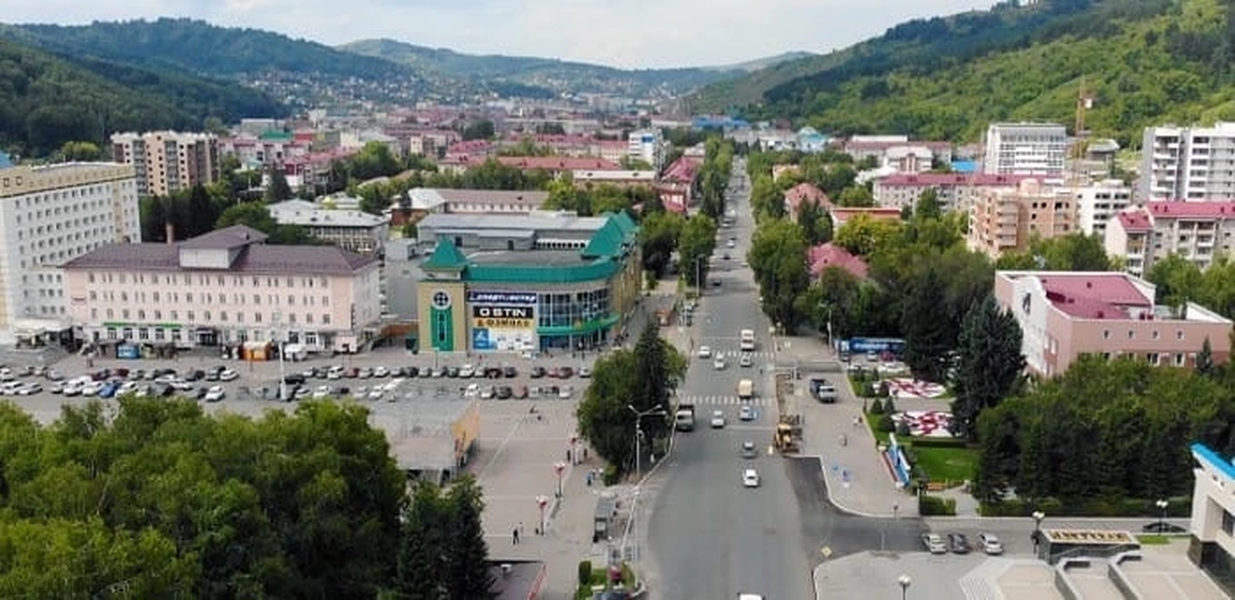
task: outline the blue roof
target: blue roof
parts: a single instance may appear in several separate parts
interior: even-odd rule
[[[977,164],[975,161],[965,160],[955,160],[951,162],[951,168],[953,172],[960,173],[974,173],[977,169]]]
[[[1235,480],[1235,463],[1229,460],[1224,459],[1206,446],[1200,443],[1194,443],[1191,447],[1193,454],[1200,460],[1208,463],[1224,475],[1229,479]]]
[[[0,151],[0,168],[8,168],[14,166],[6,153]]]

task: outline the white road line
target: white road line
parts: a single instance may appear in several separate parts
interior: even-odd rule
[[[494,463],[501,457],[510,441],[515,435],[524,422],[521,418],[510,430],[510,431],[503,439],[488,462],[476,473],[476,479],[480,480]]]

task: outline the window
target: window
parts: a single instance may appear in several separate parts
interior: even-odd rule
[[[1129,330],[1127,333],[1128,339],[1133,340],[1131,339],[1135,339],[1136,335],[1136,334],[1135,330]]]
[[[1235,535],[1235,516],[1229,511],[1223,510],[1221,525],[1222,530],[1229,535]]]
[[[1182,330],[1177,330],[1176,333],[1176,339],[1179,340],[1184,340],[1184,331]]]
[[[1185,355],[1182,353],[1175,353],[1173,363],[1177,367],[1183,367],[1185,364]]]
[[[1102,334],[1103,339],[1110,339],[1111,335],[1111,334],[1110,330],[1104,330]]]
[[[326,313],[321,316],[322,317],[321,321],[323,325],[329,325],[331,322],[330,313]]]
[[[1160,339],[1160,331],[1156,330],[1154,330],[1151,335],[1152,340],[1156,340]]]

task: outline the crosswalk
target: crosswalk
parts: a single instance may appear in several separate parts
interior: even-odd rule
[[[723,349],[713,346],[709,346],[711,353],[711,359],[720,356],[732,360],[738,360],[742,354],[750,354],[753,360],[759,361],[760,360],[766,361],[774,358],[775,354],[769,351],[741,352],[736,346],[730,349]],[[696,346],[695,352],[697,354],[699,346]]]
[[[744,400],[735,395],[731,396],[696,396],[688,395],[679,397],[679,402],[683,403],[699,405],[736,406],[740,405],[761,406],[772,406],[772,400],[768,398],[757,397],[746,400]]]

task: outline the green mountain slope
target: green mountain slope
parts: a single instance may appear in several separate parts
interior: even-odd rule
[[[1072,125],[1080,89],[1095,97],[1094,107],[1086,112],[1086,129],[1096,135],[1113,137],[1126,146],[1138,142],[1142,127],[1156,123],[1204,121],[1235,116],[1232,98],[1231,44],[1228,16],[1217,0],[1045,0],[1026,7],[1001,6],[993,10],[902,24],[880,37],[833,55],[781,65],[778,69],[812,69],[830,60],[824,68],[762,90],[759,104],[744,109],[750,118],[792,117],[832,132],[899,132],[934,139],[976,140],[989,121],[1010,119],[1049,120]],[[716,90],[705,90],[695,104],[699,105]]]
[[[24,156],[42,156],[58,148],[66,141],[90,141],[103,145],[110,133],[123,130],[184,129],[200,130],[206,117],[216,117],[227,123],[243,117],[278,117],[287,114],[287,108],[264,93],[232,83],[212,80],[164,70],[143,69],[98,59],[59,56],[5,39],[6,30],[0,29],[0,148]]]
[[[544,58],[495,55],[471,55],[444,49],[435,49],[388,39],[372,39],[353,42],[339,47],[345,51],[384,59],[410,66],[415,69],[447,76],[461,77],[479,84],[486,82],[505,82],[540,88],[556,93],[576,93],[585,92],[623,94],[642,96],[656,93],[680,94],[710,83],[735,78],[749,67],[746,63],[726,67],[626,70],[606,66]],[[775,61],[777,56],[762,61]]]

